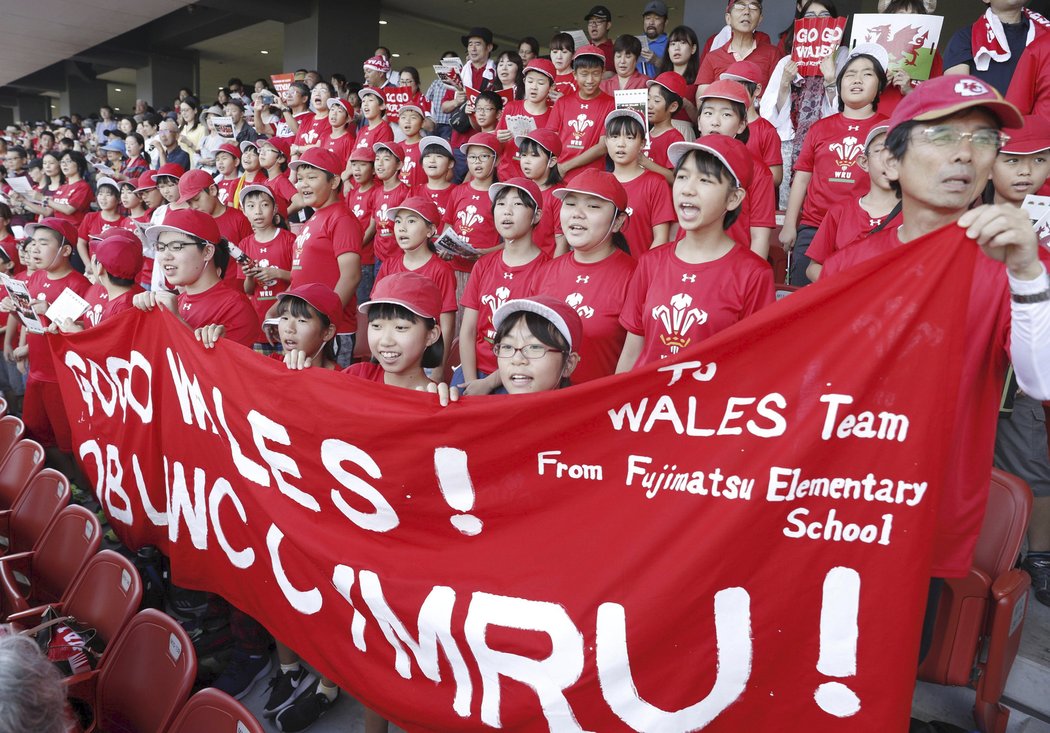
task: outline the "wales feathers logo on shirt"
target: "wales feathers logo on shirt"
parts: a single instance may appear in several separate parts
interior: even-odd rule
[[[664,345],[669,347],[672,354],[676,354],[691,343],[691,338],[684,335],[687,331],[695,325],[700,325],[706,322],[708,316],[705,311],[692,306],[693,300],[689,294],[679,293],[671,297],[669,305],[660,305],[652,309],[652,317],[660,321],[667,334],[660,334],[660,340]]]

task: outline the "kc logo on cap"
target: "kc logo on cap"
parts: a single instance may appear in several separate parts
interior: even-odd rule
[[[954,91],[962,96],[967,97],[981,96],[988,93],[988,88],[980,82],[972,79],[960,80],[954,87]]]

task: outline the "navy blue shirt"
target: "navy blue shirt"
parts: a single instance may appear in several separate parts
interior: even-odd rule
[[[964,27],[954,34],[948,44],[943,56],[945,70],[960,64],[967,64],[970,73],[996,88],[1001,94],[1005,95],[1017,64],[1026,46],[1029,23],[1027,17],[1023,17],[1020,24],[1003,24],[1004,32],[1011,56],[1008,61],[1000,63],[992,61],[986,71],[977,71],[973,65],[972,34],[972,25]]]

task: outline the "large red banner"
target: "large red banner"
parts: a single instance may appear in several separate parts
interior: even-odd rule
[[[396,389],[326,371],[292,372],[233,343],[206,351],[171,314],[130,312],[74,337],[52,337],[77,451],[117,531],[130,545],[155,544],[170,556],[175,582],[221,593],[372,708],[409,730],[874,731],[904,730],[909,714],[936,507],[958,376],[962,321],[976,249],[953,228],[791,296],[667,363],[565,390],[537,395],[470,398],[442,409],[433,395]],[[684,294],[660,310],[671,327],[694,314]]]

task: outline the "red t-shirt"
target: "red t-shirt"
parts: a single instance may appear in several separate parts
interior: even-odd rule
[[[259,320],[247,296],[242,292],[238,292],[220,282],[201,293],[194,294],[182,293],[178,295],[178,314],[193,329],[212,324],[220,324],[226,327],[226,338],[249,347],[262,339]]]
[[[683,141],[684,137],[680,131],[672,127],[672,128],[655,137],[651,137],[650,145],[647,155],[654,163],[663,167],[673,169],[668,156],[668,149],[672,143]]]
[[[362,230],[366,229],[374,209],[374,205],[375,195],[379,187],[374,184],[366,190],[362,190],[359,188],[352,189],[346,197],[346,205],[348,210],[358,219],[362,226]],[[371,245],[368,250],[371,251]]]
[[[236,198],[237,190],[241,181],[241,176],[236,176],[232,178],[219,178],[215,181],[218,191],[218,196],[219,202],[225,206],[240,209],[240,203]]]
[[[73,271],[59,279],[50,279],[46,270],[37,270],[27,279],[26,284],[31,298],[35,300],[44,300],[50,305],[67,288],[84,298],[88,292],[92,284],[79,272]],[[30,368],[29,377],[37,381],[56,382],[57,377],[50,347],[45,334],[36,334],[29,332],[27,338],[30,354]],[[39,318],[46,327],[49,323],[48,319],[41,314]]]
[[[350,155],[354,149],[356,142],[356,135],[348,127],[346,132],[338,138],[331,138],[331,129],[321,140],[321,147],[333,153],[340,162],[342,166],[341,170],[345,170]]]
[[[347,253],[360,254],[363,233],[360,223],[345,207],[336,202],[315,211],[296,237],[293,250],[291,287],[307,283],[320,283],[334,288],[340,277],[338,257]],[[344,309],[344,323],[337,329],[340,333],[353,331],[356,327],[356,299],[352,293]]]
[[[402,144],[405,154],[398,176],[401,181],[410,189],[428,183],[428,178],[421,166],[421,153],[419,142],[414,143],[404,142]]]
[[[381,118],[376,126],[366,126],[358,130],[355,146],[355,149],[360,148],[373,149],[374,144],[378,142],[394,142],[394,134],[390,125],[386,122],[385,118]]]
[[[563,299],[577,310],[581,317],[583,328],[583,339],[578,351],[581,361],[571,377],[575,384],[610,375],[614,373],[627,333],[618,320],[627,295],[629,282],[637,264],[631,256],[617,249],[613,254],[596,263],[582,263],[577,261],[573,253],[554,258],[538,277],[537,292]]]
[[[385,384],[385,372],[380,365],[369,361],[370,362],[359,362],[351,365],[342,371],[343,374],[360,378],[367,380]]]
[[[706,85],[718,80],[720,75],[738,60],[729,50],[731,43],[718,49],[712,50],[706,55],[701,63],[695,80],[697,85]],[[759,41],[745,59],[757,65],[761,73],[761,78],[757,80],[764,88],[768,85],[769,77],[783,55],[780,49],[767,43],[763,43]]]
[[[304,146],[314,145],[318,143],[331,132],[331,127],[326,110],[325,114],[319,116],[315,114],[311,117],[299,120],[299,127],[294,142],[295,145]]]
[[[783,165],[782,149],[780,136],[775,127],[765,118],[759,117],[754,121],[748,123],[749,136],[746,145],[754,160],[763,162],[768,167]]]
[[[628,243],[632,257],[639,258],[653,246],[653,227],[665,223],[676,221],[676,215],[672,201],[671,190],[663,176],[650,171],[645,171],[631,181],[621,182],[628,195],[628,219],[622,231]]]
[[[437,285],[442,295],[442,302],[441,313],[455,312],[459,309],[456,300],[456,278],[450,265],[432,252],[428,260],[420,267],[413,269],[406,267],[403,254],[399,251],[395,256],[382,260],[382,264],[375,280],[376,284],[385,277],[401,272],[413,272],[430,279]]]
[[[726,254],[715,261],[696,264],[687,263],[677,256],[677,244],[672,243],[655,248],[642,257],[634,273],[619,322],[629,331],[644,338],[644,344],[636,366],[675,356],[682,350],[725,329],[771,303],[775,300],[772,269],[768,263],[745,247],[736,245]]]
[[[1013,73],[1006,95],[1006,100],[1017,106],[1024,115],[1033,115],[1046,119],[1050,118],[1050,34],[1036,39],[1022,54]]]
[[[394,223],[387,218],[388,211],[397,207],[409,196],[409,189],[399,181],[393,189],[386,189],[381,185],[377,186],[373,199],[373,216],[376,226],[371,248],[372,252],[366,252],[363,257],[362,264],[372,264],[377,261],[382,262],[401,253],[393,234]]]
[[[836,205],[827,213],[820,225],[806,253],[807,257],[820,264],[824,264],[834,253],[860,240],[880,224],[881,219],[871,217],[860,204],[860,197],[852,197]],[[901,217],[899,213],[887,227],[895,229],[900,225]]]
[[[492,322],[493,312],[509,300],[535,295],[539,275],[550,258],[541,251],[534,259],[527,264],[511,267],[504,262],[503,251],[491,252],[479,258],[467,283],[461,302],[464,307],[473,309],[478,312],[475,346],[477,371],[490,375],[499,367],[492,348],[495,331]]]
[[[1003,265],[979,253],[975,263],[966,318],[962,371],[954,422],[950,427],[953,436],[944,479],[945,494],[941,497],[934,543],[932,577],[960,577],[968,573],[987,504],[989,471],[992,463],[999,404],[1009,358],[1011,320],[1009,287]],[[821,280],[875,257],[891,260],[889,252],[905,245],[897,238],[898,230],[882,230],[835,254],[825,264]],[[958,229],[959,247],[976,246]],[[1045,265],[1050,263],[1050,253],[1040,247],[1040,257]]]
[[[870,130],[885,121],[885,117],[877,113],[866,119],[849,119],[838,113],[815,122],[806,136],[800,155],[794,166],[795,171],[811,172],[812,176],[802,205],[799,226],[817,227],[827,211],[835,204],[851,196],[863,195],[870,186],[868,175],[857,163],[858,157],[864,153],[864,142]]]
[[[772,174],[764,164],[753,159],[753,175],[751,184],[746,189],[746,195],[741,207],[740,215],[727,231],[736,243],[746,248],[750,248],[751,238],[751,228],[767,228],[772,229],[776,227],[776,205]]]
[[[449,226],[466,242],[477,249],[490,248],[499,245],[500,239],[494,225],[491,202],[487,191],[475,189],[468,181],[455,187],[449,198],[444,217],[444,223]],[[456,256],[452,261],[453,269],[463,272],[470,272],[474,264]]]
[[[533,118],[537,129],[547,128],[552,106],[548,104],[547,108],[542,114],[534,115],[528,112],[524,100],[513,100],[505,105],[496,127],[496,131],[508,129],[507,120],[509,116],[521,116]],[[506,181],[515,177],[521,177],[523,174],[518,161],[518,150],[516,141],[512,138],[503,144],[503,149],[499,157],[497,167],[497,176],[500,181]]]
[[[561,139],[563,147],[559,161],[563,162],[571,160],[597,144],[604,133],[604,122],[607,115],[616,106],[613,97],[601,91],[595,98],[586,101],[581,99],[578,93],[562,96],[554,106],[548,119],[547,128],[557,132]],[[600,157],[585,167],[604,170],[604,159]],[[578,168],[569,173],[568,180],[584,168]]]
[[[289,230],[278,229],[276,235],[269,242],[260,242],[254,233],[240,241],[238,246],[262,267],[272,266],[284,270],[292,270],[293,254],[296,238]],[[254,291],[249,296],[261,324],[269,308],[276,302],[278,294],[288,289],[289,283],[284,280],[276,279],[265,282],[256,281]]]
[[[78,237],[87,241],[92,236],[97,236],[111,228],[122,228],[127,229],[125,217],[121,217],[114,221],[110,221],[103,218],[102,213],[93,211],[86,214],[78,227]]]
[[[561,182],[542,190],[541,218],[533,231],[533,242],[550,258],[554,258],[556,247],[556,236],[563,234],[560,219],[560,213],[562,206],[561,200],[554,196],[554,191],[565,186]]]
[[[80,180],[73,183],[64,184],[50,194],[51,202],[72,206],[76,209],[73,214],[65,214],[55,210],[52,216],[69,221],[78,226],[85,216],[91,209],[91,205],[94,200],[94,195],[90,186],[86,181]]]

